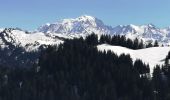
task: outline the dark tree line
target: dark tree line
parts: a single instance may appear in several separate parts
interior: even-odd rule
[[[157,65],[154,69],[152,79],[152,84],[154,91],[153,91],[155,95],[154,96],[155,99],[158,100],[170,100],[170,52],[169,52],[165,59],[165,65],[160,67],[160,66]]]
[[[109,35],[103,35],[100,37],[100,41],[99,41],[101,44],[106,43],[112,45],[121,46],[133,49],[140,49],[144,48],[144,45],[142,40],[140,41],[136,38],[134,41],[128,38],[127,40],[126,38],[123,34],[122,36],[118,35],[111,36]]]
[[[147,44],[145,44],[144,45],[143,40],[140,40],[136,38],[133,40],[130,39],[125,37],[124,35],[120,36],[122,35],[116,35],[112,36],[108,35],[101,35],[99,42],[101,44],[106,43],[111,45],[120,46],[126,47],[132,49],[140,49],[152,47],[158,47],[159,45],[157,39],[154,43],[153,45],[151,42]]]
[[[149,76],[150,70],[148,65],[143,63],[141,60],[137,60],[133,63],[130,55],[123,54],[118,56],[114,53],[110,51],[106,51],[102,52],[97,50],[96,46],[99,42],[97,36],[93,34],[89,36],[85,39],[82,38],[70,40],[65,40],[65,42],[58,46],[50,46],[46,49],[41,52],[39,59],[38,65],[33,66],[31,69],[16,68],[0,67],[0,100],[169,100],[170,96],[168,78],[168,71],[169,67],[165,70],[163,70],[167,67],[160,68],[158,65],[154,70],[153,76],[152,80]]]

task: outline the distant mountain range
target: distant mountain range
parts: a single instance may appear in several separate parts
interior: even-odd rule
[[[170,27],[165,28],[163,29],[159,28],[152,24],[143,25],[139,26],[130,24],[131,25],[119,25],[115,27],[112,27],[104,24],[100,19],[90,16],[82,16],[74,19],[65,19],[52,24],[48,24],[44,25],[39,28],[38,29],[39,32],[42,32],[46,34],[51,34],[55,35],[57,34],[61,34],[69,36],[85,36],[94,32],[94,33],[99,35],[103,34],[116,35],[124,35],[128,38],[135,39],[133,38],[137,38],[141,39],[147,43],[148,42],[153,42],[157,39],[160,44],[169,45],[170,39]]]
[[[15,28],[10,28],[0,29],[0,45],[2,49],[11,45],[22,47],[27,51],[37,50],[41,45],[50,45],[62,43],[64,38],[69,38],[80,37],[80,36],[84,37],[90,34],[94,33],[100,36],[101,34],[118,35],[124,35],[128,38],[134,39],[135,38],[141,39],[146,43],[150,42],[154,42],[156,40],[161,44],[165,45],[169,45],[170,41],[170,29],[169,27],[162,29],[159,28],[152,24],[138,26],[134,25],[119,25],[115,27],[112,27],[104,24],[101,20],[91,16],[84,15],[74,19],[64,19],[51,24],[47,24],[40,27],[35,31],[33,32],[28,32],[21,29]]]

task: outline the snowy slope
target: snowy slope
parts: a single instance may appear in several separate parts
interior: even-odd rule
[[[26,32],[22,30],[9,28],[10,29],[5,29],[1,31],[0,36],[0,46],[1,48],[8,47],[8,45],[12,45],[16,47],[18,46],[21,47],[25,48],[26,52],[27,51],[37,50],[39,46],[44,45],[53,45],[58,44],[63,42],[63,41],[57,38],[51,37],[46,36],[45,34],[40,32],[34,33],[32,33]]]
[[[151,73],[153,72],[153,68],[157,65],[163,65],[164,63],[165,62],[161,60],[164,60],[170,50],[170,47],[156,47],[148,48],[144,49],[134,50],[119,46],[113,46],[106,44],[101,44],[103,45],[99,45],[97,46],[98,50],[104,51],[104,50],[108,51],[106,50],[110,50],[112,51],[118,55],[123,54],[121,53],[130,54],[131,57],[134,62],[136,59],[140,59],[145,63],[150,65]]]
[[[51,44],[58,44],[60,41],[56,39],[54,39],[50,37],[45,36],[45,34],[43,33],[34,33],[28,34],[23,31],[16,30],[12,30],[11,32],[15,37],[15,38],[19,40],[22,46],[25,46],[27,44],[35,44],[33,43],[38,42],[40,44],[50,45]]]

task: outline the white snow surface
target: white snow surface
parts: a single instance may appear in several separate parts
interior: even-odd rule
[[[124,47],[118,46],[114,46],[106,44],[102,44],[97,46],[98,50],[103,51],[105,50],[106,51],[110,50],[118,55],[118,56],[124,53],[125,54],[129,54],[131,57],[133,61],[133,62],[138,59],[141,59],[145,64],[149,64],[150,68],[150,73],[153,73],[153,70],[156,65],[163,65],[164,63],[164,61],[163,61],[168,54],[169,50],[170,52],[170,47],[155,47],[142,49],[136,50],[129,49]]]
[[[45,36],[45,34],[43,33],[38,32],[40,33],[36,33],[26,34],[24,31],[14,30],[10,32],[16,37],[14,38],[18,39],[22,46],[25,46],[27,44],[31,44],[32,42],[32,44],[36,42],[40,43],[41,44],[50,45],[51,43],[51,45],[55,44],[59,44],[57,43],[61,41],[57,41],[57,39],[54,39],[50,37]]]
[[[26,32],[22,30],[14,29],[6,29],[5,31],[4,29],[4,33],[2,30],[1,36],[2,34],[5,40],[6,41],[13,44],[15,46],[19,46],[25,48],[25,50],[29,52],[29,51],[33,51],[38,50],[39,46],[44,45],[57,45],[63,42],[63,41],[57,38],[47,36],[43,33],[39,32],[33,33]],[[3,48],[8,46],[1,37],[0,39],[0,46]]]

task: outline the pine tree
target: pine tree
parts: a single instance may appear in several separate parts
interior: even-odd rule
[[[138,49],[140,49],[144,48],[143,40],[141,40],[141,42],[139,44]]]
[[[91,35],[87,36],[85,40],[88,45],[90,45],[94,46],[98,44],[98,36],[96,34],[92,33]]]
[[[149,42],[146,46],[146,48],[148,48],[153,47],[152,42]]]
[[[157,39],[154,44],[154,47],[158,47],[159,45]]]
[[[134,40],[133,47],[133,49],[138,49],[139,47],[139,42],[137,38]]]
[[[160,68],[161,67],[157,65],[154,69],[153,76],[153,80],[152,78],[154,89],[154,94],[156,98],[156,100],[165,100],[165,98],[167,94],[167,82],[165,78],[165,76]]]

